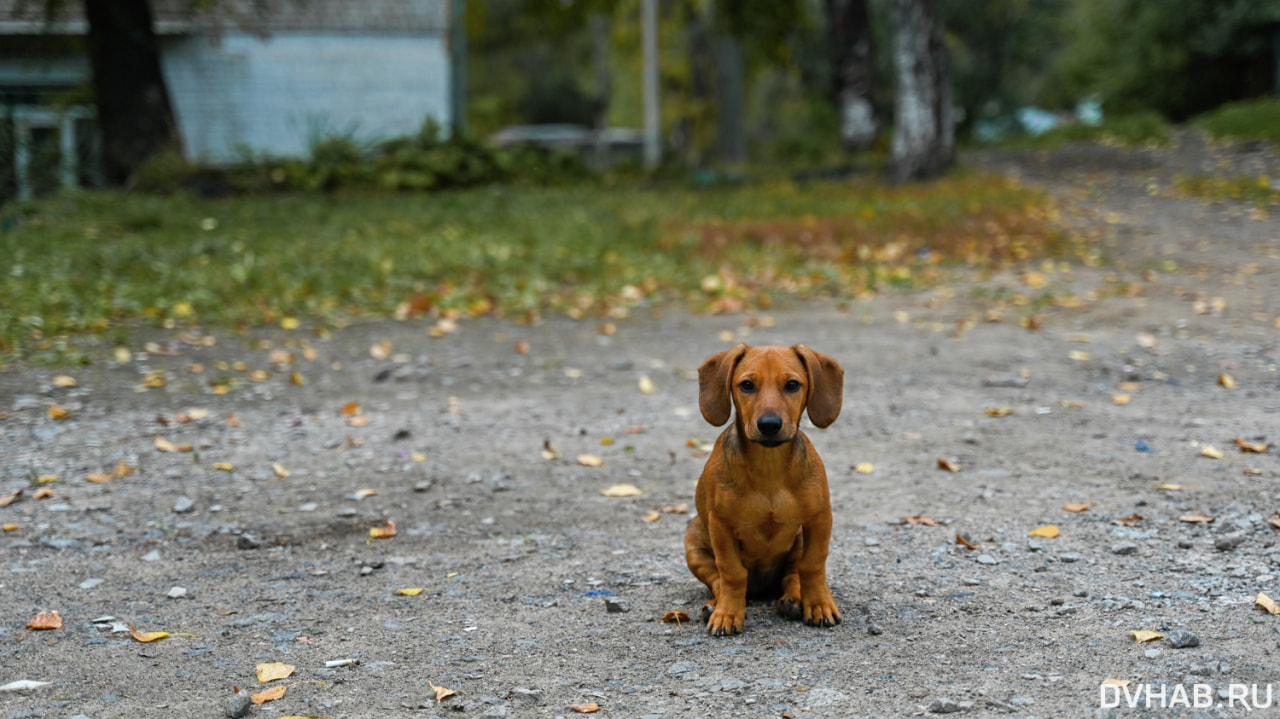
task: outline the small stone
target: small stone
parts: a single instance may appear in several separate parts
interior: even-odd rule
[[[980,554],[976,559],[977,562],[984,565],[994,565],[998,563],[996,559],[987,554]]]
[[[1089,595],[1089,591],[1082,589],[1073,591],[1073,596],[1080,598],[1087,598]]]
[[[1241,534],[1235,534],[1231,535],[1223,536],[1217,538],[1214,543],[1215,549],[1225,552],[1235,550],[1243,541],[1245,537]]]
[[[1180,630],[1175,630],[1167,634],[1165,638],[1175,648],[1190,648],[1199,646],[1200,641],[1197,635],[1191,632]]]
[[[1111,545],[1110,550],[1114,555],[1123,556],[1133,555],[1137,553],[1139,548],[1137,544],[1130,542],[1122,542]]]
[[[239,691],[226,700],[224,704],[224,711],[226,716],[232,719],[238,719],[246,715],[251,707],[252,703],[249,692]]]
[[[1079,561],[1079,555],[1072,553],[1065,553],[1059,556],[1059,560],[1063,563],[1074,563]]]
[[[312,512],[317,510],[318,504],[314,502],[310,502],[302,504],[298,508],[298,512]]]
[[[187,497],[181,497],[173,504],[173,512],[181,514],[185,513],[189,513],[193,511],[195,506],[195,501]]]
[[[359,572],[360,576],[367,576],[371,574],[376,570],[371,566],[366,565],[362,566]]]
[[[236,545],[237,549],[246,550],[252,550],[260,547],[260,543],[256,536],[252,534],[245,533],[238,536],[236,540]]]
[[[694,671],[697,665],[693,662],[687,661],[680,661],[672,664],[668,669],[666,673],[671,676],[676,676]]]
[[[542,690],[521,687],[517,687],[512,689],[508,698],[511,700],[531,705],[540,703],[542,696]]]
[[[179,586],[173,586],[166,594],[167,597],[174,599],[180,598],[186,596],[187,592],[186,588]]]
[[[90,578],[85,580],[78,585],[80,589],[92,589],[104,583],[106,579],[100,578]]]
[[[874,636],[878,636],[883,634],[883,629],[877,624],[873,622],[868,621],[866,626],[868,634]]]
[[[149,552],[141,557],[141,561],[147,562],[151,562],[160,560],[160,554],[158,550],[153,550]]]
[[[630,611],[630,605],[623,600],[611,597],[605,597],[605,604],[607,613],[624,613]]]
[[[1177,547],[1181,549],[1191,549],[1194,545],[1192,541],[1186,540],[1179,540],[1177,543]]]
[[[1148,658],[1153,659],[1158,658],[1162,653],[1160,649],[1148,649],[1144,651],[1144,655]]]
[[[929,713],[952,713],[959,712],[961,708],[959,704],[949,698],[943,697],[933,701],[928,708]]]
[[[480,715],[481,717],[502,718],[507,716],[507,707],[504,705],[499,705],[495,706],[492,706]]]

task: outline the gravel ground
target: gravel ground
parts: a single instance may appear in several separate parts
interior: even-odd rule
[[[590,322],[553,320],[536,327],[473,320],[437,339],[418,321],[359,324],[321,339],[305,330],[214,334],[211,347],[176,331],[137,336],[128,363],[103,347],[101,361],[75,370],[22,367],[0,374],[0,495],[24,489],[1,513],[0,580],[0,684],[26,679],[49,684],[0,694],[0,717],[419,716],[573,716],[590,702],[618,717],[880,717],[962,712],[975,716],[1234,716],[1280,692],[1280,620],[1253,603],[1259,591],[1280,596],[1278,452],[1244,453],[1234,441],[1274,444],[1280,419],[1280,222],[1247,206],[1206,204],[1163,192],[1172,174],[1190,167],[1275,167],[1275,158],[1254,148],[1217,148],[1186,138],[1176,150],[1130,152],[1085,146],[1047,154],[974,156],[971,161],[1043,183],[1064,199],[1067,220],[1097,235],[1112,261],[1099,269],[1046,267],[844,306],[815,302],[757,317],[665,315],[618,320],[615,335]],[[704,357],[733,343],[810,345],[846,367],[845,411],[832,428],[806,430],[828,466],[835,520],[828,576],[846,621],[834,629],[812,629],[752,603],[743,636],[716,640],[694,622],[662,622],[672,609],[696,615],[706,591],[685,569],[681,536],[712,429],[696,411],[696,368]],[[254,707],[232,688],[261,692],[254,666],[265,661],[296,666],[284,697]],[[1156,694],[1151,709],[1105,708],[1108,677]],[[1015,303],[1042,281],[1045,289],[1081,299],[1033,311]],[[59,611],[64,630],[25,630],[40,611]],[[627,482],[645,494],[608,498],[600,491]],[[130,473],[98,484],[84,479],[123,464]],[[239,378],[225,396],[209,391],[215,377]],[[126,626],[172,636],[142,644]],[[1151,629],[1165,637],[1139,644],[1130,631]],[[1045,524],[1061,528],[1057,538],[1029,536]],[[394,538],[369,536],[393,520]]]

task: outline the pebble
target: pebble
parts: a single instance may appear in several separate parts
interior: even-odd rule
[[[147,562],[151,562],[160,560],[160,554],[158,550],[153,550],[146,554],[141,557],[141,561]]]
[[[173,512],[181,514],[185,513],[189,513],[193,511],[195,506],[195,501],[187,497],[181,497],[173,504]]]
[[[625,613],[630,611],[630,606],[626,601],[611,597],[605,597],[605,605],[607,613]]]
[[[179,586],[173,586],[166,594],[167,597],[174,599],[180,598],[186,596],[187,592],[186,588]]]
[[[696,663],[689,661],[680,661],[672,664],[668,669],[666,673],[671,676],[676,676],[694,671],[696,668]]]
[[[928,708],[929,713],[953,713],[961,711],[960,705],[956,702],[947,697],[943,697],[933,701]]]
[[[236,540],[236,545],[237,549],[246,550],[252,550],[260,547],[260,542],[254,535],[246,533],[238,536]]]
[[[1234,535],[1222,536],[1217,538],[1214,543],[1215,548],[1219,551],[1231,551],[1238,547],[1244,540],[1244,536],[1239,533]]]
[[[520,687],[515,687],[510,691],[509,699],[530,704],[536,704],[540,703],[542,696],[542,690]]]
[[[1114,544],[1110,547],[1110,550],[1113,554],[1121,556],[1133,555],[1138,552],[1138,545],[1131,542],[1122,542]]]
[[[1182,630],[1176,630],[1167,634],[1166,638],[1172,647],[1177,648],[1189,648],[1199,646],[1200,642],[1199,637],[1194,633]]]
[[[78,585],[80,589],[92,589],[104,583],[106,579],[100,578],[90,578],[85,580]]]
[[[998,563],[996,559],[987,554],[981,554],[975,559],[978,563],[986,565],[994,565]]]
[[[1074,563],[1079,561],[1079,556],[1073,553],[1066,553],[1059,556],[1059,560],[1063,563]]]
[[[234,694],[224,702],[224,711],[226,716],[232,719],[238,719],[246,715],[251,707],[252,703],[249,692],[239,691]]]

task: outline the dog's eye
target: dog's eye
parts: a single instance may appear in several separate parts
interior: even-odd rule
[[[744,380],[738,386],[741,391],[745,393],[750,393],[754,392],[756,388],[754,383],[749,380]]]
[[[784,386],[785,391],[789,393],[793,393],[797,392],[801,388],[801,384],[796,380],[792,379],[787,382]]]

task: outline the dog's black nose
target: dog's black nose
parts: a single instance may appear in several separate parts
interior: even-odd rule
[[[759,418],[757,422],[757,427],[761,434],[767,437],[771,437],[779,433],[782,428],[783,422],[781,417],[777,415],[769,414]]]

